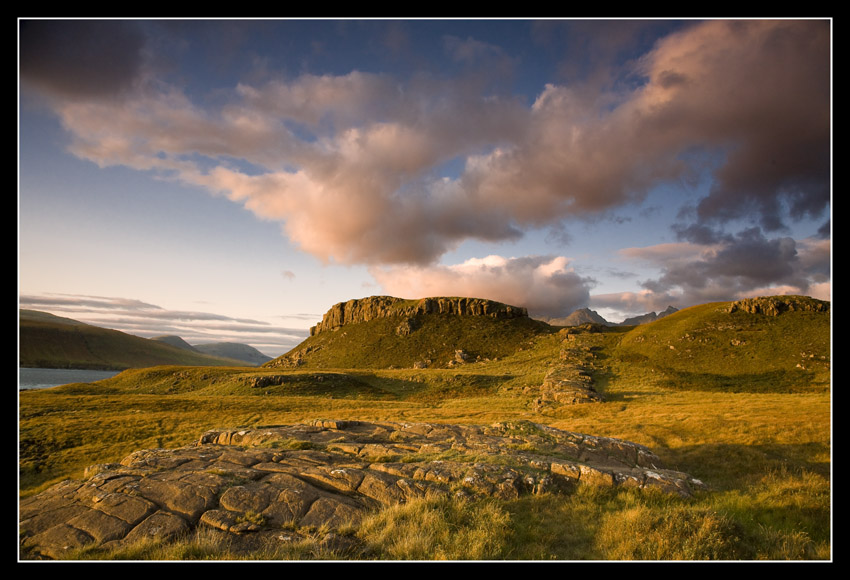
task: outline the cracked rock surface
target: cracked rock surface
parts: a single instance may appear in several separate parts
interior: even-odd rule
[[[203,434],[197,443],[182,448],[138,450],[116,463],[90,466],[81,481],[64,481],[39,494],[20,501],[20,537],[24,558],[66,559],[71,550],[91,544],[114,547],[146,539],[171,539],[203,525],[256,543],[285,541],[300,529],[338,530],[355,525],[370,510],[419,498],[444,495],[481,496],[510,499],[531,493],[567,493],[577,485],[652,487],[687,497],[706,486],[687,474],[665,469],[656,455],[642,445],[616,439],[579,434],[528,422],[497,423],[492,426],[317,420],[312,423],[241,430],[214,430]]]

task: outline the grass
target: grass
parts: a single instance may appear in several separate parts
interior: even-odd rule
[[[350,324],[335,331],[324,331],[303,341],[294,351],[311,350],[304,358],[304,369],[370,369],[411,368],[419,362],[430,368],[444,368],[454,359],[457,350],[464,350],[471,361],[501,359],[531,346],[536,337],[551,334],[554,330],[546,324],[527,318],[500,320],[488,317],[465,317],[434,314],[420,317],[420,327],[406,336],[400,336],[395,332],[404,317],[379,318],[365,323]],[[273,361],[263,366],[274,367]]]
[[[371,557],[375,559],[404,560],[490,560],[503,558],[510,529],[510,514],[494,501],[472,501],[465,499],[423,499],[388,507],[366,518],[359,527],[356,535],[366,546]]]
[[[486,424],[510,421],[517,430],[533,429],[529,422],[637,442],[650,447],[668,466],[704,480],[712,489],[689,500],[657,493],[580,486],[570,495],[541,495],[500,502],[433,498],[385,508],[345,534],[343,546],[327,542],[323,533],[296,534],[275,553],[260,553],[224,543],[222,535],[200,530],[176,543],[84,550],[76,557],[99,559],[225,559],[562,560],[827,560],[832,558],[831,514],[831,396],[818,365],[824,349],[822,330],[801,332],[813,324],[784,314],[769,320],[744,313],[724,314],[709,306],[673,315],[649,326],[578,337],[576,343],[596,345],[596,379],[608,402],[535,412],[529,402],[552,360],[557,360],[561,337],[554,333],[534,333],[512,343],[517,349],[499,358],[450,368],[321,368],[275,369],[162,367],[126,372],[104,382],[19,393],[21,496],[29,495],[65,478],[80,478],[86,465],[117,461],[138,448],[180,446],[196,441],[205,430],[294,423],[319,418]],[[668,347],[672,339],[714,325],[715,332],[703,346],[725,364],[709,366],[705,353],[683,358]],[[764,364],[722,357],[741,352],[727,333],[744,333],[788,333],[781,345],[750,345],[753,356],[769,361]],[[250,387],[253,378],[283,374],[289,378],[267,389]],[[760,373],[789,377],[790,385],[778,379],[752,379]],[[736,389],[722,383],[731,376],[749,387]],[[803,354],[815,364],[804,370],[796,368]]]

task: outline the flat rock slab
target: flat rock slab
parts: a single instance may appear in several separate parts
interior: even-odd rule
[[[196,444],[175,449],[138,450],[116,463],[89,466],[82,481],[65,481],[20,502],[20,534],[24,558],[66,559],[71,551],[91,544],[115,547],[145,539],[168,540],[202,526],[239,537],[278,538],[300,529],[339,530],[353,526],[372,509],[421,498],[454,495],[511,499],[534,493],[567,493],[577,485],[651,487],[688,497],[705,485],[684,473],[667,470],[648,448],[631,442],[570,432],[528,422],[499,423],[489,426],[319,420],[310,423],[245,430],[215,430],[204,433]]]

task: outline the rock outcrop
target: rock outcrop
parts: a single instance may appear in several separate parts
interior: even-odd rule
[[[593,361],[595,357],[594,348],[587,339],[589,334],[603,332],[607,329],[604,325],[589,323],[581,326],[564,329],[560,332],[562,339],[559,360],[550,367],[540,387],[540,394],[532,403],[536,412],[563,405],[604,402],[604,397],[596,391],[595,384],[592,374],[594,367]],[[579,344],[578,336],[585,339]]]
[[[409,319],[418,315],[437,314],[448,314],[464,316],[486,316],[502,319],[528,317],[527,309],[484,299],[455,297],[438,297],[409,300],[387,296],[375,296],[370,298],[356,299],[334,305],[323,317],[322,321],[310,329],[311,336],[324,331],[335,330],[347,324],[366,322],[374,319],[395,316]],[[400,334],[406,332],[410,328],[400,330]]]
[[[94,544],[106,548],[128,545],[141,540],[175,538],[201,527],[226,536],[233,546],[272,547],[306,530],[333,530],[354,525],[370,510],[419,498],[454,495],[510,499],[532,493],[568,493],[577,485],[654,488],[688,497],[706,485],[684,473],[664,469],[658,457],[642,445],[615,439],[572,433],[529,422],[499,423],[489,426],[318,420],[305,424],[242,430],[217,430],[204,433],[196,444],[176,449],[152,449],[136,451],[118,463],[91,466],[82,481],[65,481],[20,502],[20,534],[23,559],[67,559],[74,549]]]
[[[828,312],[830,308],[830,302],[820,300],[805,296],[787,295],[789,296],[773,296],[744,299],[733,302],[729,308],[729,312],[743,311],[753,314],[762,314],[770,316],[777,316],[785,312],[793,311],[814,312]]]

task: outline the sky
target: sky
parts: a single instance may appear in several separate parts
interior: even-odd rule
[[[832,99],[832,20],[18,20],[18,305],[146,337],[175,334],[194,344],[225,341],[249,344],[273,357],[296,347],[334,303],[369,296],[472,296],[526,307],[530,315],[549,320],[589,307],[612,322],[652,311],[769,294],[801,294],[831,301]]]

